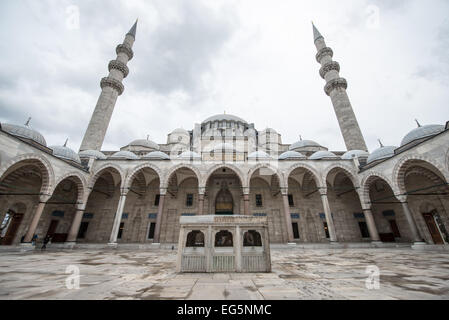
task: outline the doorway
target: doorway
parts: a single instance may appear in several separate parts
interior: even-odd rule
[[[436,223],[434,215],[431,213],[423,213],[423,216],[427,226],[430,234],[434,243],[435,244],[439,245],[443,245],[444,241],[442,237],[439,229]]]
[[[8,225],[6,227],[7,229],[5,235],[1,241],[2,246],[3,245],[12,245],[17,233],[17,231],[20,225],[24,215],[22,214],[18,214],[11,212],[10,213],[10,218],[9,216],[10,221],[8,221]]]

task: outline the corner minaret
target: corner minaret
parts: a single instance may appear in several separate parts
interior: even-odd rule
[[[313,28],[314,42],[318,52],[316,56],[317,61],[322,65],[320,72],[321,77],[326,80],[325,93],[331,98],[344,140],[348,151],[355,150],[359,150],[368,151],[367,147],[353,110],[346,91],[347,87],[347,81],[339,76],[340,67],[339,63],[332,60],[333,52],[331,48],[327,47],[324,38],[312,22]]]
[[[133,57],[133,52],[132,48],[136,38],[137,21],[126,35],[123,43],[117,46],[116,50],[117,56],[116,60],[109,61],[109,76],[102,79],[100,84],[102,90],[91,119],[81,144],[80,151],[91,150],[101,150],[102,146],[111,118],[117,99],[124,91],[124,87],[122,83],[123,79],[129,74],[129,70],[127,64]]]

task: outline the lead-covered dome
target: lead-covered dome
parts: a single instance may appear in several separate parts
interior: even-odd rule
[[[107,159],[107,158],[102,152],[95,150],[86,150],[80,152],[79,155],[80,158],[93,158],[103,160]]]
[[[394,156],[394,152],[397,147],[393,146],[384,146],[378,149],[377,149],[371,153],[367,160],[367,164],[373,163],[374,162],[380,160],[386,159],[391,157]]]
[[[281,160],[297,160],[306,159],[306,156],[298,152],[294,151],[287,151],[280,155],[278,159]]]
[[[331,159],[338,159],[339,157],[333,153],[329,151],[320,151],[316,152],[309,157],[310,160],[314,160]]]
[[[255,152],[254,152],[249,155],[248,158],[249,159],[253,159],[251,160],[257,159],[272,159],[272,157],[265,152],[260,150]]]
[[[433,124],[435,125],[429,125],[421,126],[413,130],[406,135],[403,139],[401,143],[401,147],[406,145],[412,142],[420,139],[429,137],[440,133],[444,131],[445,130],[445,126],[441,125],[437,125]]]
[[[341,158],[341,159],[346,160],[350,160],[356,157],[359,158],[367,158],[369,155],[369,153],[365,151],[361,150],[353,150],[346,152]]]
[[[247,124],[247,122],[241,118],[238,117],[233,115],[227,114],[222,114],[218,115],[215,115],[204,120],[203,123],[219,121],[229,121],[240,122],[246,124]]]
[[[139,139],[131,142],[128,146],[131,147],[143,147],[149,149],[160,150],[160,146],[156,143],[148,139]]]
[[[182,153],[176,158],[181,159],[193,160],[197,160],[201,159],[201,156],[197,153],[193,151],[186,151]]]
[[[113,155],[108,158],[111,159],[117,159],[134,160],[138,160],[139,158],[137,155],[129,151],[120,151],[113,154]]]
[[[50,146],[49,148],[53,150],[53,155],[61,159],[72,161],[76,163],[81,164],[81,161],[79,156],[76,152],[69,148],[65,146]]]
[[[289,148],[290,151],[294,151],[297,149],[312,147],[322,147],[321,145],[314,141],[310,140],[301,140],[292,144]]]
[[[42,134],[41,134],[37,131],[33,129],[28,125],[19,125],[6,123],[2,123],[1,126],[2,130],[14,136],[31,140],[41,145],[46,146],[47,146],[45,139]]]
[[[142,159],[159,160],[169,160],[170,158],[166,153],[158,151],[153,151],[155,152],[151,152],[142,157]]]

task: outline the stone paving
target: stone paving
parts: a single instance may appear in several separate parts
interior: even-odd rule
[[[227,300],[332,299],[449,299],[449,257],[448,253],[426,252],[419,252],[408,249],[272,249],[273,272],[268,274],[179,274],[175,273],[176,252],[168,250],[85,250],[34,252],[28,253],[0,252],[0,299],[184,299],[204,300],[211,299]],[[366,289],[366,267],[375,264],[380,270],[380,290],[370,290]],[[70,265],[77,265],[80,271],[80,288],[69,290],[66,286],[66,268]]]

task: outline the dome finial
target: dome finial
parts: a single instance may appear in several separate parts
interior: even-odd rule
[[[381,140],[379,138],[378,141],[380,145],[381,148],[385,147],[384,146]]]
[[[66,147],[67,147],[67,144],[69,139],[67,138],[63,146]]]
[[[27,126],[28,127],[32,118],[30,116],[25,124],[25,126]]]
[[[149,140],[150,136],[151,135],[147,135],[147,140]]]
[[[415,120],[416,124],[417,122],[418,128],[422,127],[422,126],[416,118]]]
[[[300,139],[300,141],[303,141],[302,136],[303,135],[299,135]]]

